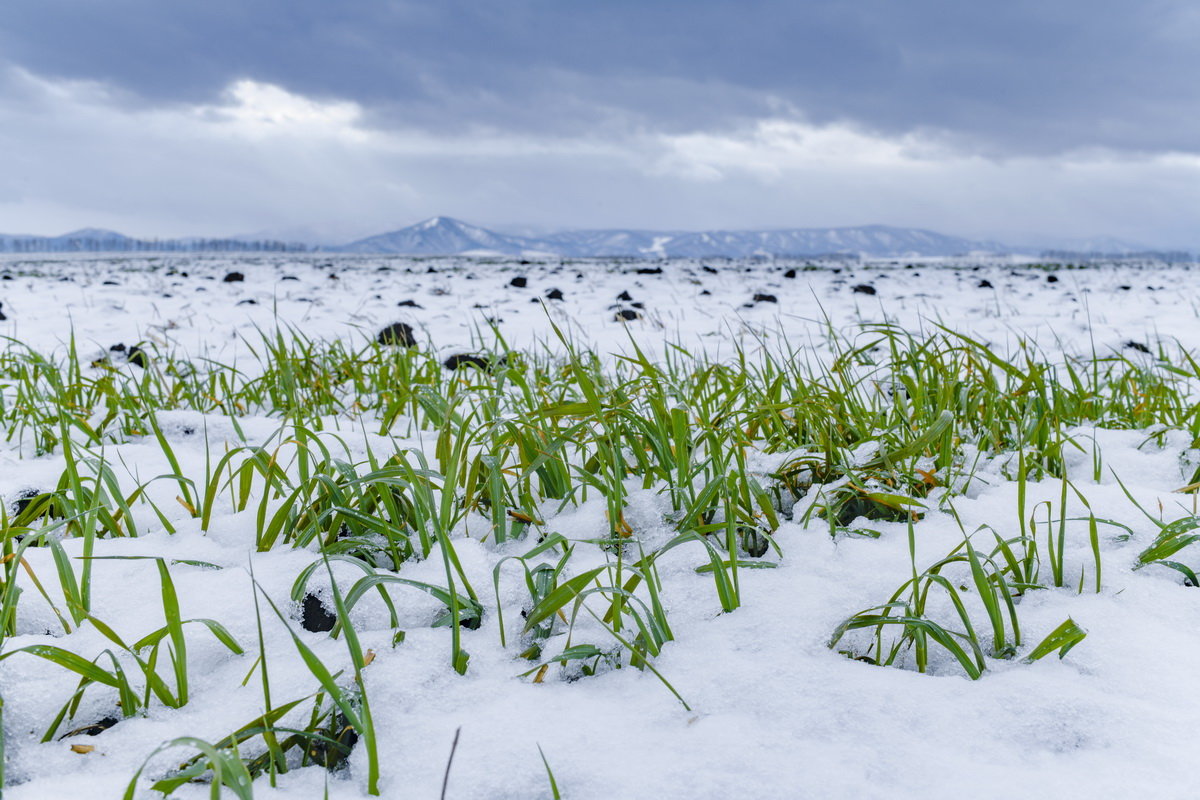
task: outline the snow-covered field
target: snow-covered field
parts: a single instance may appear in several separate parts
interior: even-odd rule
[[[1066,270],[1011,263],[525,262],[498,260],[285,256],[266,258],[8,258],[0,263],[0,331],[12,339],[0,370],[5,432],[0,489],[8,509],[5,556],[22,544],[26,570],[10,557],[5,579],[21,586],[0,652],[7,798],[119,797],[158,745],[186,735],[214,743],[257,720],[271,707],[303,699],[276,727],[305,729],[322,686],[301,644],[347,689],[356,679],[347,636],[304,630],[292,583],[339,537],[255,547],[285,497],[265,490],[263,473],[221,457],[240,445],[259,445],[297,487],[303,480],[300,446],[323,438],[335,459],[367,473],[402,448],[426,454],[433,472],[453,440],[408,405],[386,427],[368,402],[305,418],[324,432],[298,435],[292,417],[264,405],[164,406],[139,430],[104,422],[115,405],[62,409],[83,424],[24,430],[27,347],[62,366],[73,342],[81,374],[59,373],[65,383],[114,378],[134,398],[139,380],[176,381],[181,363],[253,379],[264,371],[266,340],[281,329],[297,365],[299,341],[338,341],[365,359],[380,329],[397,321],[412,326],[417,352],[448,356],[504,349],[563,381],[562,406],[464,419],[460,430],[562,424],[562,452],[618,430],[618,402],[591,418],[563,343],[599,355],[598,375],[645,357],[626,407],[637,408],[662,386],[694,432],[708,429],[687,399],[704,395],[703,379],[678,388],[702,360],[751,371],[772,358],[826,376],[851,374],[889,435],[921,436],[895,427],[891,406],[920,399],[917,389],[871,369],[888,361],[887,331],[963,344],[946,330],[966,335],[1015,371],[994,401],[1005,408],[1037,393],[1038,365],[1075,364],[1085,377],[1103,366],[1121,370],[1133,418],[1065,419],[1040,453],[1064,468],[1019,479],[1016,456],[970,437],[971,420],[955,419],[939,466],[940,437],[872,473],[872,492],[911,495],[883,473],[910,461],[923,511],[911,527],[904,514],[834,521],[819,510],[882,451],[871,436],[850,437],[844,474],[819,477],[770,512],[749,501],[775,549],[730,556],[720,503],[686,543],[663,550],[687,529],[665,483],[632,466],[620,486],[514,504],[509,541],[499,541],[488,503],[453,512],[446,538],[383,573],[477,595],[479,624],[457,626],[469,663],[456,672],[452,626],[431,626],[448,604],[408,585],[387,584],[398,622],[373,590],[348,614],[368,662],[360,667],[373,734],[360,736],[342,769],[300,764],[300,747],[287,752],[289,772],[253,782],[254,797],[366,797],[374,743],[383,797],[439,797],[454,741],[446,798],[552,798],[552,775],[563,798],[1186,797],[1200,697],[1190,680],[1200,649],[1200,592],[1168,565],[1135,567],[1162,527],[1195,514],[1195,493],[1176,493],[1194,478],[1199,370],[1185,355],[1200,350],[1200,295],[1186,267],[1118,265]],[[984,557],[1002,540],[1030,544],[1041,571],[1035,586],[1021,586],[999,552],[982,580],[996,590],[1011,652],[996,646],[980,583],[964,561],[945,568],[982,644],[983,675],[972,681],[948,651],[932,645],[927,675],[904,652],[891,667],[845,657],[869,655],[865,629],[828,646],[840,622],[889,600],[912,576],[962,547],[965,533]],[[167,646],[135,645],[168,619],[161,569],[167,569],[183,618],[218,621],[242,650],[236,654],[201,624],[185,625],[187,701],[167,703],[146,677],[176,702],[182,695]],[[738,421],[721,435],[751,440],[728,470],[769,491],[807,442],[771,443]],[[38,492],[78,496],[89,485],[105,496],[68,527],[52,512],[18,529],[11,505]],[[62,666],[66,650],[112,674],[120,663],[138,699],[132,715],[115,686],[91,683],[49,742],[42,739],[86,672]],[[476,409],[526,389],[501,370],[447,372],[439,381],[488,384],[457,407]],[[550,542],[523,563],[565,591],[573,577],[596,571],[532,630],[522,631],[541,605],[518,559]],[[365,574],[361,566],[337,559],[310,578],[328,609]],[[1035,646],[1069,618],[1088,634],[1073,650],[1027,662]],[[199,751],[187,742],[149,758],[137,796]],[[932,582],[928,617],[963,632],[946,587]],[[72,484],[64,437],[82,475],[106,474],[116,483]],[[657,552],[649,584],[626,584],[645,554]],[[736,580],[737,608],[724,611],[718,574]],[[86,611],[68,596],[85,569],[91,569]],[[474,490],[462,479],[449,496],[431,492],[444,511]],[[604,655],[558,663],[563,648],[585,644]],[[248,762],[267,748],[257,735],[237,749]],[[669,620],[670,636],[637,628],[638,620]],[[514,482],[535,455],[493,475]],[[1158,559],[1197,565],[1187,546]],[[174,796],[205,797],[209,786],[187,783]],[[631,654],[658,636],[644,670]],[[22,647],[56,646],[60,664]],[[206,478],[215,475],[211,509],[201,508]],[[334,393],[356,397],[352,371]],[[134,344],[148,354],[142,365],[126,361]],[[487,455],[486,436],[471,442],[470,454]],[[597,474],[582,456],[571,475]],[[774,411],[807,415],[785,398]],[[609,588],[628,588],[625,612]],[[677,364],[660,382],[651,365]],[[60,738],[104,719],[104,729]],[[1039,425],[1036,403],[1021,424]],[[618,490],[622,522],[609,510]]]
[[[1046,271],[998,261],[951,266],[955,261],[830,263],[805,272],[805,262],[769,264],[711,261],[640,262],[592,260],[556,262],[358,257],[140,258],[0,257],[0,269],[13,280],[0,282],[0,310],[8,316],[6,334],[42,350],[65,342],[72,330],[81,348],[103,349],[117,342],[155,341],[198,357],[236,359],[242,337],[286,323],[314,338],[373,336],[383,324],[408,321],[439,351],[460,352],[491,319],[501,319],[500,329],[514,350],[553,344],[551,318],[602,353],[625,348],[629,337],[624,326],[613,324],[614,308],[643,302],[646,319],[628,327],[638,341],[656,349],[666,340],[722,356],[733,342],[780,336],[796,347],[822,339],[827,324],[844,331],[864,323],[894,322],[916,333],[938,322],[1002,343],[1025,335],[1072,353],[1118,349],[1131,338],[1144,341],[1162,337],[1193,347],[1200,339],[1197,323],[1200,291],[1191,287],[1193,272],[1185,266],[1124,266],[1055,272],[1052,284]],[[556,287],[564,294],[562,302],[548,301],[549,317],[535,301]],[[223,283],[224,276],[234,271],[244,274],[245,282]],[[877,295],[854,293],[854,285],[873,285]],[[517,275],[530,279],[526,289],[508,286]],[[774,294],[778,302],[752,302],[756,294]],[[638,269],[665,269],[662,275],[637,274]],[[422,308],[396,307],[408,299]],[[793,280],[782,277],[788,269],[798,270]],[[633,302],[616,299],[627,291]]]

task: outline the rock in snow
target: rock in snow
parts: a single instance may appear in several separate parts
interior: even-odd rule
[[[332,613],[317,592],[308,592],[303,599],[301,609],[301,624],[304,629],[311,632],[325,632],[332,631],[337,622],[336,614]]]
[[[376,340],[380,345],[414,347],[417,343],[413,329],[408,323],[396,322],[383,328],[378,334]]]

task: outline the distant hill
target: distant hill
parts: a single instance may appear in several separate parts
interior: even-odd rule
[[[426,255],[484,253],[505,255],[544,254],[563,256],[704,257],[797,256],[841,253],[880,257],[964,255],[973,252],[1000,252],[1008,249],[996,243],[975,241],[924,230],[876,225],[842,228],[691,232],[639,230],[574,230],[533,237],[502,234],[446,217],[436,217],[408,227],[360,240],[336,249],[346,252]]]

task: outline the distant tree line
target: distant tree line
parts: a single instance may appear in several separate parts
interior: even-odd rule
[[[1067,261],[1083,263],[1122,261],[1155,262],[1166,263],[1195,263],[1198,259],[1196,254],[1183,251],[1152,251],[1109,253],[1094,251],[1084,252],[1080,251],[1048,250],[1040,254],[1043,259],[1063,262]]]
[[[307,252],[311,249],[305,245],[273,240],[195,239],[148,239],[73,237],[0,237],[0,253],[91,252]]]

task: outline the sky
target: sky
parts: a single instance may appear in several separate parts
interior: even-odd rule
[[[1017,243],[1114,237],[1155,247],[1200,247],[1200,5],[1192,0],[1007,0],[1003,3],[915,0],[686,0],[421,0],[4,0],[0,5],[0,232],[50,234],[95,225],[145,237],[305,231],[334,241],[390,230],[436,215],[527,229],[622,227],[693,230],[891,224]]]

